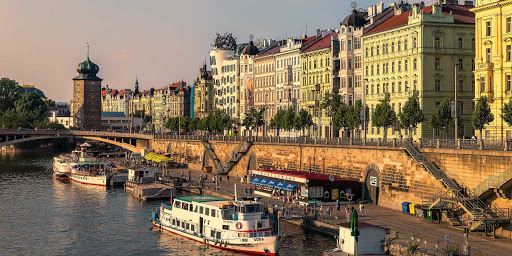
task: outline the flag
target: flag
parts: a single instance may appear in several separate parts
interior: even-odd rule
[[[358,241],[359,231],[358,213],[357,213],[356,209],[353,209],[352,215],[351,218],[351,236],[353,236],[355,237],[355,241]]]

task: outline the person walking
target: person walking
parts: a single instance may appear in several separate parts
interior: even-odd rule
[[[229,183],[230,179],[230,176],[228,174],[226,178],[228,183]]]
[[[339,200],[336,200],[336,208],[339,213],[341,206],[341,202],[340,204]]]
[[[248,190],[246,186],[244,190],[245,196],[246,198],[247,196]]]
[[[350,218],[351,218],[350,214],[350,210],[348,206],[348,204],[345,209],[346,218],[347,222],[350,222]]]
[[[364,209],[364,205],[361,201],[359,205],[360,211],[360,216],[363,217],[364,215],[363,216]]]
[[[252,186],[249,190],[250,197],[251,196],[253,195],[253,191]]]

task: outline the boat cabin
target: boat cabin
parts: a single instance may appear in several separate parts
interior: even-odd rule
[[[323,202],[328,202],[356,200],[361,198],[362,190],[361,183],[357,180],[337,177],[330,175],[325,175],[306,172],[279,170],[270,170],[254,169],[250,171],[250,183],[256,185],[255,194],[270,197],[275,193],[289,197],[294,195],[298,202],[304,204],[313,199]]]

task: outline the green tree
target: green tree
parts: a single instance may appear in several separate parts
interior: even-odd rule
[[[312,116],[306,109],[301,109],[296,117],[295,124],[295,129],[300,130],[302,130],[303,137],[305,134],[305,130],[310,128],[314,124]]]
[[[480,140],[482,137],[482,132],[485,126],[486,125],[490,123],[494,120],[494,116],[492,113],[489,105],[486,96],[481,96],[483,97],[478,98],[474,108],[471,121],[472,121],[473,128],[480,131]]]
[[[243,120],[241,125],[245,127],[247,131],[248,130],[250,130],[254,123],[254,113],[255,109],[254,108],[250,108],[248,112],[246,112],[246,114]]]
[[[0,81],[0,115],[9,110],[14,108],[14,104],[17,99],[21,96],[22,89],[21,88],[15,80],[12,80],[8,78],[1,78]]]
[[[415,127],[416,129],[418,124],[424,121],[424,117],[423,112],[416,97],[410,97],[403,107],[402,112],[398,113],[401,128],[408,129],[409,138],[411,140],[412,136],[411,132]]]
[[[258,135],[258,128],[264,125],[265,125],[264,115],[265,111],[265,107],[258,109],[251,107],[247,113],[246,112],[246,116],[243,121],[242,125],[246,127],[246,129],[251,129],[256,131],[256,138]]]
[[[444,97],[439,106],[436,109],[429,121],[430,126],[435,129],[439,129],[443,131],[444,131],[446,137],[449,128],[454,126],[454,120],[452,116],[451,115],[451,104],[452,98],[450,97]]]
[[[359,127],[361,123],[360,113],[362,106],[362,102],[361,100],[357,100],[354,106],[350,106],[347,111],[345,121],[347,129],[351,130],[352,137],[354,137],[355,131],[355,129]]]
[[[384,128],[384,140],[388,139],[387,138],[387,129],[393,125],[396,119],[396,114],[395,112],[389,103],[389,95],[385,95],[387,96],[382,100],[380,102],[376,107],[374,113],[373,111],[372,117],[373,125],[377,127],[381,127]]]
[[[503,108],[501,109],[502,113],[500,115],[509,126],[512,126],[512,96],[509,100],[509,102],[504,104]]]
[[[332,93],[326,92],[322,101],[320,104],[320,108],[324,110],[326,114],[329,118],[330,128],[331,132],[333,132],[332,126],[333,128],[334,117],[336,113],[342,104],[342,99],[340,94],[336,93]]]
[[[49,115],[49,108],[47,104],[39,94],[33,93],[24,93],[15,101],[14,105],[17,117],[20,121],[22,127],[35,127],[35,123],[39,121],[39,122],[47,119]]]
[[[5,111],[0,118],[0,121],[2,125],[2,128],[15,128],[22,127],[22,125],[23,125],[21,121],[18,117],[14,109],[10,109],[6,111]]]
[[[295,116],[296,116],[294,107],[288,107],[288,108],[285,113],[283,120],[283,128],[288,131],[290,131],[295,128]]]
[[[190,124],[191,120],[192,119],[188,116],[184,117],[181,117],[180,120],[180,127],[182,131],[188,131],[189,129]]]
[[[338,109],[333,117],[333,123],[334,129],[339,130],[344,129],[347,127],[346,120],[346,115],[348,111],[348,107],[346,104],[342,103]]]
[[[201,129],[199,127],[200,119],[199,117],[195,117],[190,121],[188,129],[191,131],[196,131]]]
[[[283,123],[285,112],[286,111],[282,109],[278,109],[276,113],[272,119],[270,121],[270,127],[277,130],[277,136],[279,136],[279,132],[283,127]]]

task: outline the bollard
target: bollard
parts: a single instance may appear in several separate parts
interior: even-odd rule
[[[392,142],[393,147],[396,147],[397,143],[395,142],[397,142],[395,137],[394,139],[393,137],[393,144]]]
[[[435,147],[440,148],[441,147],[440,144],[440,139],[437,139],[437,146]]]
[[[504,151],[508,151],[508,140],[505,140],[504,143]]]
[[[376,145],[381,146],[381,138],[378,138],[378,144]]]
[[[461,149],[461,139],[457,139],[457,149]]]

